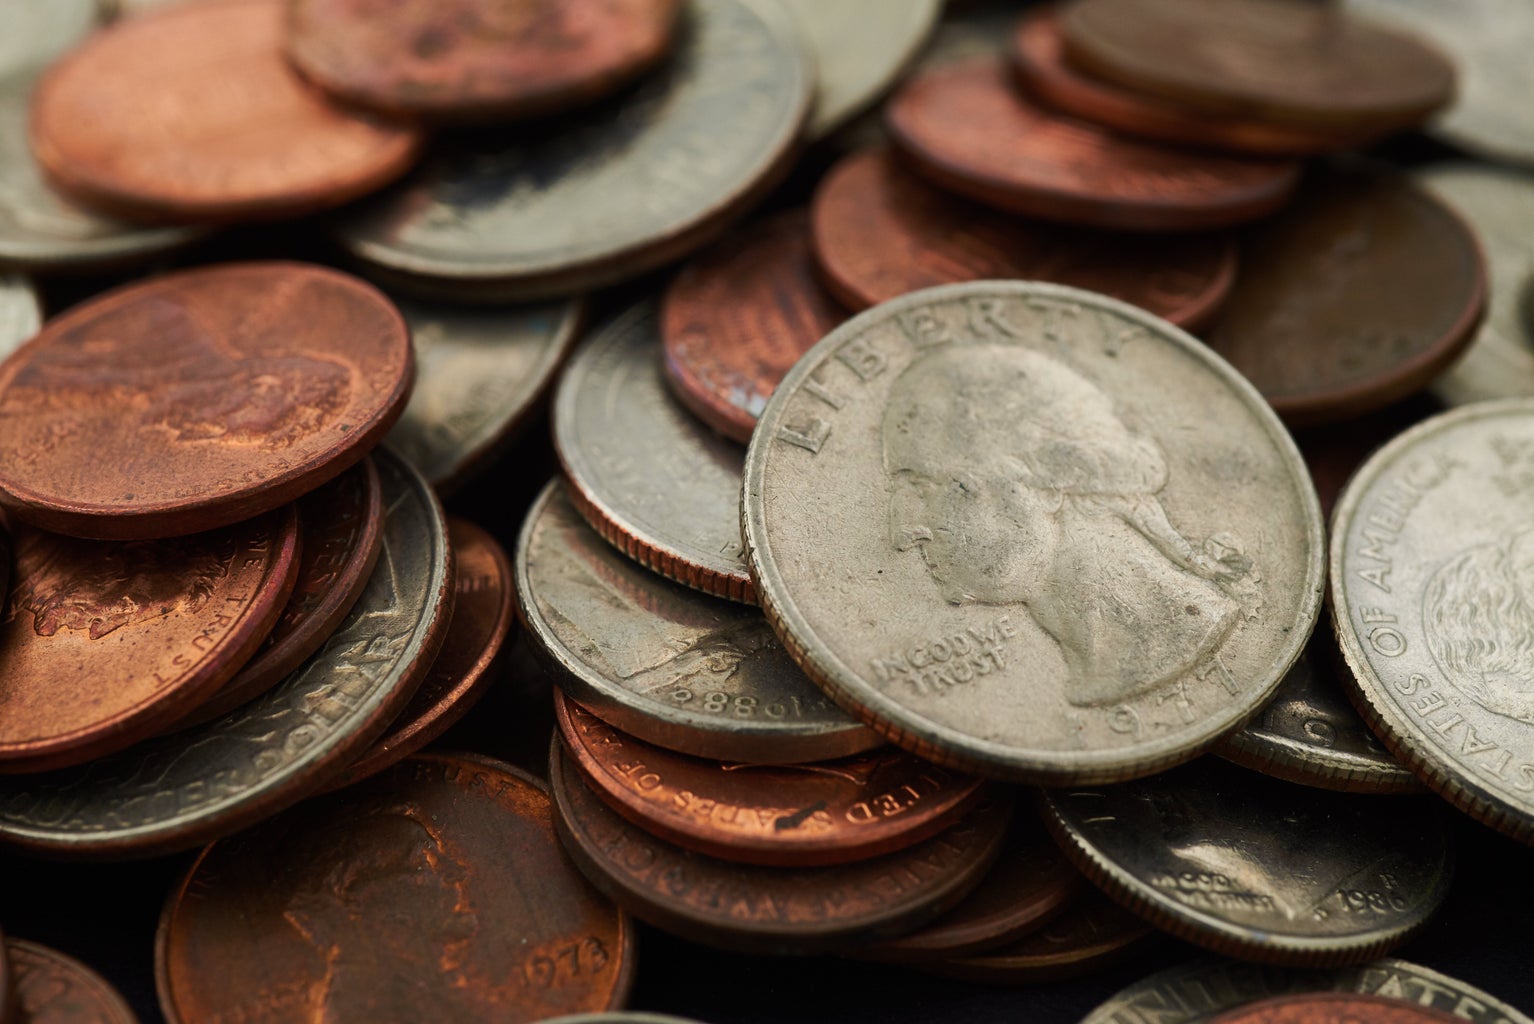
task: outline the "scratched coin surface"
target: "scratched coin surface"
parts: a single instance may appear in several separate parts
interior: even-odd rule
[[[392,1020],[530,1022],[561,1014],[604,1010],[623,1004],[633,977],[633,926],[625,914],[588,885],[564,857],[554,831],[553,810],[546,786],[517,769],[477,755],[418,755],[339,795],[307,803],[239,836],[217,842],[205,849],[167,900],[155,949],[161,1007],[172,1024],[213,1019],[355,1021],[383,1015]]]
[[[1485,992],[1454,978],[1401,959],[1384,958],[1359,966],[1321,970],[1304,970],[1222,960],[1199,960],[1155,973],[1119,992],[1088,1014],[1081,1024],[1123,1024],[1130,1021],[1154,1020],[1159,1024],[1207,1024],[1224,1011],[1278,995],[1326,991],[1352,992],[1378,995],[1449,1012],[1473,1024],[1533,1024],[1531,1018]]]
[[[7,357],[39,331],[42,323],[42,311],[37,292],[27,278],[20,275],[0,272],[0,359]]]
[[[671,59],[636,88],[606,104],[515,132],[485,132],[448,142],[400,189],[358,210],[338,227],[341,243],[375,273],[406,289],[454,299],[504,301],[572,294],[634,276],[702,245],[769,188],[790,157],[808,109],[813,74],[789,17],[781,8],[754,0],[720,0],[688,6]]]
[[[1366,961],[1404,942],[1421,928],[1448,895],[1452,857],[1448,832],[1437,805],[1427,798],[1383,798],[1293,786],[1214,758],[1206,758],[1156,777],[1096,788],[1047,791],[1042,798],[1046,821],[1075,865],[1118,902],[1183,940],[1243,959],[1297,966],[1323,966]]]
[[[792,953],[841,952],[862,943],[905,932],[939,916],[973,890],[1000,851],[1011,808],[1007,801],[988,800],[950,829],[904,850],[849,864],[820,867],[770,867],[729,862],[680,848],[648,834],[606,806],[587,786],[558,741],[551,748],[550,775],[556,809],[556,828],[567,852],[589,879],[632,914],[667,932],[720,949],[752,953]]]
[[[402,301],[397,303],[410,328],[417,364],[417,379],[408,404],[386,441],[399,453],[418,468],[441,493],[451,493],[506,451],[543,412],[543,403],[557,371],[574,344],[584,315],[580,301],[500,308],[477,308]]]
[[[10,962],[14,1003],[11,1007],[16,1024],[137,1024],[138,1018],[117,990],[96,972],[72,957],[42,945],[22,940],[5,939],[5,956]]]
[[[0,635],[0,772],[35,772],[79,764],[125,748],[180,719],[234,676],[265,640],[280,616],[297,579],[300,529],[296,512],[289,507],[219,530],[159,541],[121,542],[86,541],[14,525],[15,563],[13,583]]]
[[[1318,993],[1280,997],[1226,1012],[1218,1017],[1212,1024],[1365,1024],[1457,1024],[1464,1018],[1435,1010],[1381,997],[1339,993]]]
[[[0,842],[60,856],[107,858],[138,857],[194,847],[244,828],[320,789],[365,751],[404,707],[438,651],[452,602],[452,569],[442,514],[427,482],[405,464],[381,449],[373,458],[380,476],[385,512],[383,549],[363,595],[324,646],[284,682],[218,720],[145,742],[80,768],[34,776],[0,778]]]
[[[488,5],[469,0],[297,0],[288,7],[286,55],[302,75],[341,100],[391,115],[436,120],[501,120],[548,114],[599,98],[623,86],[666,55],[682,3],[678,0],[542,0]]]
[[[1126,779],[1189,759],[1257,711],[1298,655],[1318,615],[1324,571],[1322,529],[1316,496],[1292,440],[1254,389],[1192,337],[1143,311],[1094,293],[1030,282],[983,282],[925,290],[869,310],[836,330],[800,361],[771,398],[747,455],[742,521],[763,606],[794,657],[812,678],[885,736],[921,756],[999,776],[1045,784]]]
[[[813,202],[814,253],[827,287],[845,305],[856,311],[925,287],[987,279],[1043,280],[1087,289],[1127,301],[1193,331],[1210,321],[1236,279],[1236,246],[1230,238],[1212,235],[1151,236],[1104,232],[1008,217],[982,205],[940,191],[902,168],[888,151],[871,149],[844,158],[821,180]]]
[[[1472,404],[1433,418],[1404,433],[1374,455],[1355,475],[1336,508],[1330,556],[1332,616],[1347,667],[1344,680],[1353,689],[1361,711],[1398,757],[1432,788],[1473,816],[1528,843],[1534,835],[1534,663],[1528,655],[1534,624],[1534,533],[1528,511],[1534,492],[1534,398]]]
[[[550,485],[529,511],[518,542],[515,565],[520,612],[538,647],[558,669],[560,685],[578,702],[623,731],[658,746],[696,756],[759,763],[796,763],[827,760],[869,750],[883,741],[834,704],[796,667],[759,610],[711,597],[660,578],[615,551],[586,525],[558,483]]]
[[[597,532],[630,557],[666,577],[714,595],[755,604],[754,587],[740,542],[739,501],[743,448],[707,429],[674,397],[665,380],[660,316],[653,303],[644,303],[618,316],[580,346],[560,378],[554,399],[553,426],[555,447],[570,486],[569,494]]]
[[[555,695],[556,720],[566,750],[586,784],[611,808],[656,837],[721,859],[762,865],[809,866],[848,863],[907,847],[948,827],[981,797],[981,780],[949,771],[889,747],[843,759],[803,765],[757,765],[689,757],[626,736],[564,696]]]
[[[130,540],[172,536],[234,523],[287,503],[334,477],[366,455],[399,417],[415,376],[408,329],[393,304],[363,281],[316,265],[272,261],[228,264],[185,271],[136,282],[94,298],[51,320],[37,338],[0,365],[0,501],[17,515],[46,529],[78,536]]]

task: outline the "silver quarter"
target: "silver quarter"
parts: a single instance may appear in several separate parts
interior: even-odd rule
[[[0,34],[0,79],[35,74],[86,36],[96,25],[101,13],[95,0],[13,0],[5,5],[5,31]]]
[[[25,277],[13,274],[0,273],[0,359],[6,358],[40,330],[42,319],[42,311],[36,291]]]

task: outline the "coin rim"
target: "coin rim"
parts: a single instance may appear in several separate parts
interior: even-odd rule
[[[138,1017],[132,1010],[122,993],[98,972],[81,961],[57,949],[27,940],[5,937],[2,943],[30,953],[39,958],[60,964],[79,981],[83,981],[100,996],[105,1009],[112,1011],[113,1017],[109,1019],[96,1019],[94,1024],[138,1024]],[[26,1024],[21,1019],[20,992],[14,984],[10,986],[13,999],[12,1007],[17,1024]],[[0,964],[7,959],[0,950]],[[0,1003],[0,1009],[6,1009],[5,1004]]]

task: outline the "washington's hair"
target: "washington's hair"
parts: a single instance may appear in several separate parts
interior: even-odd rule
[[[1478,545],[1447,560],[1430,578],[1423,601],[1423,624],[1431,654],[1451,684],[1485,709],[1528,723],[1534,723],[1534,558],[1521,564],[1515,554],[1521,551],[1534,557],[1534,529],[1517,532],[1507,542]]]

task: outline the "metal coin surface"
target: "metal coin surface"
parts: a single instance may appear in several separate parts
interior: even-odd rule
[[[529,511],[518,542],[515,563],[520,614],[540,648],[557,668],[560,684],[573,699],[628,734],[661,747],[701,757],[781,764],[828,760],[869,750],[883,741],[835,705],[795,666],[759,610],[710,597],[664,580],[617,553],[586,525],[558,483],[547,488]]]
[[[600,534],[628,556],[665,577],[719,597],[755,604],[755,590],[740,542],[739,501],[743,449],[702,426],[673,395],[665,380],[660,317],[654,305],[647,302],[626,311],[581,345],[560,378],[554,401],[553,426],[555,447],[576,505]]]
[[[1471,226],[1483,250],[1489,278],[1489,296],[1485,320],[1463,357],[1432,384],[1432,394],[1450,405],[1461,405],[1476,401],[1534,395],[1534,322],[1519,309],[1519,298],[1534,280],[1534,249],[1528,242],[1534,227],[1534,174],[1466,162],[1431,164],[1413,173],[1416,181],[1455,209]]]
[[[1035,105],[1014,88],[1000,59],[980,59],[923,73],[907,81],[884,108],[890,137],[911,167],[941,187],[1003,210],[1053,221],[1112,229],[1160,231],[1199,230],[1233,225],[1266,216],[1284,204],[1299,177],[1294,162],[1194,152],[1126,138]]]
[[[441,494],[450,493],[504,453],[544,410],[543,402],[558,370],[574,344],[584,315],[580,301],[500,309],[459,307],[403,301],[397,303],[410,328],[417,365],[417,378],[408,405],[386,440],[396,451],[419,469]]]
[[[564,1016],[547,1020],[542,1024],[700,1024],[690,1019],[669,1015],[630,1010],[624,1010],[604,1013]]]
[[[383,550],[361,598],[326,644],[297,671],[260,697],[212,722],[148,741],[75,770],[0,780],[0,842],[58,856],[109,858],[139,857],[194,847],[249,826],[319,790],[366,750],[405,706],[438,651],[452,604],[452,569],[442,514],[428,484],[401,461],[381,449],[374,458],[381,479],[385,511]]]
[[[755,864],[802,867],[847,863],[908,847],[948,827],[981,797],[981,780],[962,776],[888,747],[843,759],[800,765],[756,765],[688,757],[627,737],[561,694],[555,694],[555,718],[567,752],[587,785],[611,808],[647,832],[669,842],[725,860]]]
[[[784,0],[784,5],[794,17],[813,55],[817,81],[813,109],[806,132],[813,139],[823,138],[871,105],[875,99],[889,88],[912,61],[931,34],[942,11],[942,0],[839,0],[833,4],[815,0]]]
[[[42,323],[42,311],[37,292],[26,278],[16,274],[0,273],[0,359],[6,358],[40,330]]]
[[[902,168],[887,150],[867,150],[842,159],[821,181],[813,202],[814,253],[827,287],[845,306],[858,311],[921,288],[985,279],[1043,280],[1084,288],[1127,301],[1193,331],[1210,320],[1236,280],[1236,243],[1220,236],[1150,236],[1099,232],[1001,216],[991,209],[937,190]]]
[[[419,755],[344,793],[305,804],[251,831],[208,846],[167,900],[155,948],[161,1006],[172,1023],[224,1019],[251,1021],[355,1021],[369,1019],[519,1022],[622,1005],[633,978],[633,929],[628,917],[593,890],[564,857],[554,831],[552,804],[546,786],[509,765],[471,755]]]
[[[1419,390],[1453,362],[1472,340],[1486,308],[1486,270],[1475,235],[1453,210],[1391,168],[1361,163],[1339,163],[1311,175],[1289,206],[1245,237],[1243,272],[1206,336],[1210,346],[1252,381],[1288,423],[1303,424],[1335,421],[1377,409]]]
[[[1060,9],[1060,25],[1069,60],[1090,73],[1129,88],[1215,112],[1234,113],[1307,128],[1353,130],[1403,126],[1422,119],[1452,100],[1456,69],[1446,56],[1416,38],[1336,8],[1285,0],[1071,0]]]
[[[1301,970],[1222,960],[1202,960],[1158,972],[1124,989],[1087,1015],[1081,1024],[1117,1024],[1153,1020],[1160,1024],[1207,1024],[1224,1011],[1277,995],[1329,991],[1375,994],[1449,1012],[1473,1024],[1533,1024],[1531,1018],[1490,995],[1459,980],[1404,960],[1385,958],[1364,965],[1326,970]]]
[[[768,867],[727,862],[669,844],[630,824],[590,791],[558,742],[551,747],[551,780],[556,808],[556,828],[567,852],[590,880],[634,915],[667,932],[718,948],[752,953],[794,953],[839,952],[861,943],[907,931],[941,915],[974,888],[1000,850],[1011,808],[1005,801],[985,801],[968,817],[939,834],[905,850],[850,864],[812,868]]]
[[[1366,1024],[1458,1024],[1463,1018],[1435,1010],[1380,997],[1338,993],[1320,993],[1282,997],[1227,1012],[1216,1019],[1212,1024]]]
[[[408,331],[398,312],[382,294],[358,279],[318,266],[276,261],[212,266],[130,283],[51,319],[42,332],[0,367],[0,501],[21,518],[58,533],[105,539],[132,540],[179,535],[237,522],[297,499],[360,460],[395,423],[409,395],[415,373]]]
[[[929,759],[1015,780],[1052,784],[1126,779],[1188,760],[1256,712],[1297,657],[1318,615],[1324,573],[1322,527],[1316,497],[1293,441],[1254,389],[1196,340],[1145,312],[1092,292],[1030,282],[981,282],[926,290],[871,309],[835,331],[800,361],[770,400],[746,458],[744,533],[765,610],[793,656],[816,682],[893,742]]]
[[[721,0],[686,7],[673,57],[634,90],[599,107],[514,133],[487,133],[446,143],[401,189],[351,215],[337,228],[342,244],[371,269],[406,290],[467,301],[510,301],[571,294],[628,278],[683,255],[709,240],[769,188],[790,158],[809,104],[812,75],[793,25],[782,8],[755,0]]]
[[[405,758],[438,737],[466,714],[496,679],[493,671],[514,621],[513,572],[509,557],[493,536],[469,521],[449,516],[448,536],[454,562],[455,598],[443,646],[409,704],[381,738],[339,778],[336,788],[368,777]]]
[[[658,326],[664,346],[664,368],[672,393],[707,426],[736,442],[748,442],[758,417],[773,389],[797,359],[847,316],[819,283],[811,248],[808,212],[794,209],[727,236],[695,257],[666,288]]]
[[[235,675],[271,632],[291,594],[298,574],[299,520],[292,507],[215,531],[166,540],[139,542],[85,541],[15,525],[15,578],[0,637],[0,772],[36,772],[75,765],[118,751],[178,721]]]
[[[551,0],[490,6],[470,0],[298,0],[288,7],[286,56],[303,76],[340,100],[395,116],[440,120],[510,119],[547,114],[594,100],[621,87],[666,56],[681,6],[680,0],[609,0],[595,4],[578,0]]]
[[[411,128],[374,121],[330,103],[296,77],[282,58],[284,0],[220,0],[176,5],[118,22],[94,35],[43,74],[34,91],[30,127],[32,151],[52,184],[83,204],[124,218],[154,221],[225,221],[288,217],[338,205],[374,191],[403,174],[415,160],[422,136]],[[220,88],[207,88],[210,77],[219,80]]]
[[[1534,529],[1530,528],[1529,501],[1534,492],[1534,398],[1472,404],[1429,420],[1404,433],[1374,455],[1352,479],[1335,512],[1330,560],[1332,616],[1348,671],[1344,676],[1364,717],[1398,757],[1429,786],[1468,813],[1524,842],[1534,842],[1534,684],[1528,651],[1534,628]]]
[[[15,3],[7,6],[7,31],[0,40],[0,78],[19,78],[42,69],[85,37],[96,25],[99,12],[95,0],[50,0],[44,3]]]
[[[1452,858],[1447,829],[1433,802],[1409,797],[1380,798],[1297,787],[1208,757],[1157,777],[1092,789],[1046,791],[1042,797],[1047,823],[1077,866],[1114,899],[1166,931],[1195,944],[1244,959],[1303,967],[1363,962],[1402,943],[1423,926],[1448,894]]]
[[[137,1024],[138,1019],[121,995],[100,975],[74,958],[39,944],[15,939],[5,939],[5,954],[10,963],[14,990],[14,1009],[16,1024]]]

